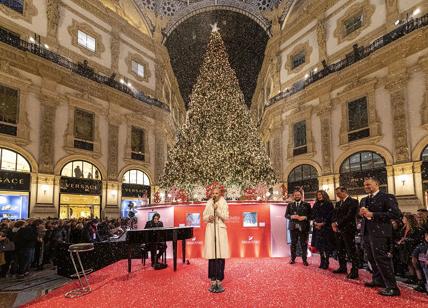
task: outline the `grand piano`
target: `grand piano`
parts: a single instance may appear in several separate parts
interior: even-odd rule
[[[176,272],[177,264],[177,241],[182,239],[182,253],[183,263],[185,263],[186,247],[186,239],[193,238],[193,227],[173,227],[171,228],[156,228],[135,230],[131,230],[127,231],[126,236],[126,240],[128,247],[128,272],[131,272],[131,268],[132,250],[135,244],[139,244],[158,243],[172,241],[173,243],[173,268]]]
[[[175,228],[162,228],[154,229],[132,230],[126,232],[118,238],[106,241],[94,243],[94,250],[80,255],[85,268],[91,268],[95,271],[121,260],[128,259],[128,271],[130,271],[130,257],[134,259],[142,258],[141,244],[149,243],[173,241],[173,246],[174,270],[176,270],[177,262],[177,241],[182,239],[183,262],[185,262],[185,240],[193,237],[193,227],[179,227]],[[70,243],[61,243],[58,248],[57,255],[57,274],[67,277],[75,273],[68,250]]]

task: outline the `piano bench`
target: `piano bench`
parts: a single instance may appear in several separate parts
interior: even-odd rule
[[[142,253],[142,263],[145,267],[146,259],[148,259],[148,253],[150,252],[152,254],[150,247],[147,247],[146,244],[141,244],[140,248]],[[161,257],[163,263],[166,263],[166,250],[165,250]],[[153,263],[152,266],[154,265]],[[157,254],[157,251],[156,252]]]

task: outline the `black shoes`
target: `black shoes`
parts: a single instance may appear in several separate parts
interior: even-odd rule
[[[400,290],[397,288],[384,288],[386,289],[379,290],[378,293],[379,294],[383,296],[400,296]]]
[[[295,264],[296,263],[294,259],[291,259],[289,262],[289,264]],[[305,260],[304,259],[303,263],[306,267],[307,266],[309,265],[307,261]]]
[[[348,279],[357,279],[359,278],[358,269],[357,269],[354,267],[353,267],[350,272],[347,276]]]
[[[359,277],[359,276],[358,272],[352,271],[347,275],[348,280],[349,279],[358,279]]]
[[[418,292],[425,293],[427,291],[424,284],[422,283],[424,282],[418,282],[418,285],[414,288],[413,289]]]
[[[322,265],[324,266],[320,268],[326,270],[329,268],[329,263],[327,262]]]
[[[209,292],[214,293],[221,293],[225,291],[224,287],[222,286],[221,282],[213,283],[212,281],[210,288],[208,290]]]
[[[334,270],[333,271],[334,274],[346,274],[347,272],[347,270],[348,269],[339,267],[338,269]]]
[[[364,286],[369,288],[380,287],[386,287],[380,283],[373,281],[369,281],[371,282],[366,282],[365,281]]]

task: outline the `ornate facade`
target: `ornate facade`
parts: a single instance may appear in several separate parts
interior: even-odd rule
[[[410,210],[428,206],[428,193],[426,189],[422,154],[428,145],[428,137],[426,129],[427,83],[426,65],[428,57],[428,28],[426,24],[428,7],[425,1],[387,0],[383,2],[369,0],[307,1],[303,0],[295,2],[285,17],[281,29],[270,38],[251,107],[254,117],[258,119],[262,135],[274,161],[280,160],[282,164],[275,164],[280,181],[286,184],[293,169],[300,165],[310,165],[317,169],[320,189],[325,189],[334,200],[334,187],[341,185],[352,185],[341,172],[349,169],[355,177],[375,174],[365,167],[367,157],[381,157],[371,162],[380,168],[374,168],[380,178],[386,172],[384,187],[391,193],[396,194],[403,211]],[[305,153],[293,153],[293,125],[301,112],[305,112],[307,148]],[[294,70],[290,69],[290,58],[306,44],[305,50],[313,50],[311,57]],[[271,59],[280,59],[281,68],[276,79],[280,80],[280,89],[272,92],[272,72],[276,72],[276,66]],[[360,124],[355,132],[351,128],[356,118],[350,112],[352,105],[360,103]],[[412,31],[405,31],[412,22],[426,25],[419,28],[413,26]],[[282,145],[273,147],[279,137]],[[395,39],[397,32],[402,37]],[[352,155],[361,152],[360,156]]]
[[[65,187],[63,168],[73,161],[83,162],[83,169],[88,164],[93,165],[97,173],[85,177],[84,181],[95,181],[101,179],[99,195],[85,200],[74,200],[83,204],[97,200],[96,207],[101,207],[101,216],[119,216],[122,195],[122,177],[129,170],[140,170],[146,174],[153,189],[163,169],[167,146],[173,144],[176,130],[185,118],[185,109],[170,63],[166,48],[154,39],[150,23],[135,6],[125,5],[111,6],[112,1],[77,1],[25,0],[22,11],[0,3],[0,25],[1,29],[0,56],[0,87],[16,90],[18,94],[18,106],[10,105],[17,110],[16,123],[1,123],[0,146],[7,153],[16,153],[30,164],[31,182],[25,192],[29,199],[29,217],[68,215],[61,207],[70,200],[64,195]],[[144,130],[144,156],[131,156],[131,125]],[[144,75],[137,75],[132,68],[132,61],[136,61],[144,67]],[[84,33],[89,41],[83,42],[79,32]],[[67,185],[73,188],[76,183],[68,181]],[[94,42],[94,50],[86,48]],[[2,158],[7,169],[7,157]],[[3,130],[3,125],[13,130]],[[79,191],[71,192],[78,196]],[[10,172],[5,170],[8,177]]]

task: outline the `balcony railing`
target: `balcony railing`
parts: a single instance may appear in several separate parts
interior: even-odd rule
[[[144,103],[158,107],[167,111],[170,111],[167,105],[154,98],[147,96],[142,92],[132,89],[127,85],[116,80],[115,79],[115,74],[109,77],[95,72],[94,69],[87,65],[86,61],[77,64],[62,56],[41,46],[40,44],[27,42],[21,39],[16,35],[0,27],[0,41],[16,48],[33,54],[43,58],[59,65],[62,67],[93,81],[110,87],[127,94],[135,98]]]
[[[300,80],[293,84],[291,88],[274,96],[267,102],[267,106],[270,106],[283,99],[291,96],[303,90],[310,85],[326,77],[331,74],[342,70],[367,57],[379,49],[414,31],[424,27],[428,25],[428,14],[427,14],[419,18],[413,18],[402,24],[392,31],[377,39],[369,45],[365,47],[356,45],[352,46],[354,50],[343,59],[329,65],[324,65],[324,68],[315,73],[311,73],[307,79]]]

